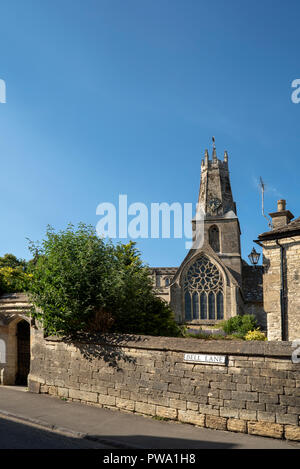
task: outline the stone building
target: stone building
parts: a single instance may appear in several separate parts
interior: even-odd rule
[[[223,160],[218,159],[214,144],[211,159],[207,150],[201,164],[201,175],[196,217],[192,220],[194,236],[199,235],[201,226],[201,242],[190,250],[178,268],[157,267],[150,269],[157,294],[170,303],[177,321],[181,323],[198,324],[214,324],[221,320],[229,318],[237,314],[251,313],[256,315],[263,328],[267,325],[263,308],[262,291],[262,267],[249,265],[246,261],[242,259],[240,238],[241,233],[236,204],[232,194],[228,162],[228,155],[225,151]]]
[[[1,295],[0,302],[0,385],[26,384],[30,365],[30,305],[26,295],[19,293]]]
[[[263,249],[263,262],[264,266],[263,285],[263,291],[264,307],[267,317],[268,340],[291,340],[300,339],[300,217],[292,221],[294,217],[290,210],[286,210],[286,202],[279,199],[278,204],[277,211],[271,214],[273,229],[260,235],[257,242]]]

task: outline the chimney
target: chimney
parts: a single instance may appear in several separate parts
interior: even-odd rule
[[[282,199],[277,201],[277,212],[274,212],[269,214],[272,219],[273,229],[277,229],[283,227],[288,224],[290,223],[290,222],[294,217],[294,215],[288,210],[286,210],[286,200]]]

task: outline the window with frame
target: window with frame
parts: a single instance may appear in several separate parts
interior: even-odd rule
[[[224,295],[223,278],[221,273],[217,266],[207,257],[203,255],[195,261],[195,263],[190,266],[186,274],[184,282],[184,293],[185,315],[186,321],[199,320],[222,320],[224,317]]]

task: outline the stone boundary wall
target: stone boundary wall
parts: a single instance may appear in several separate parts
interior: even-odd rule
[[[206,341],[193,339],[135,336],[130,337],[111,335],[103,339],[82,339],[72,344],[53,338],[44,339],[41,331],[32,328],[32,360],[29,378],[29,391],[39,393],[45,393],[72,401],[88,403],[100,407],[129,411],[165,419],[169,419],[213,429],[227,430],[277,438],[300,441],[300,364],[292,364],[291,357],[293,350],[290,343],[266,342]],[[190,363],[184,360],[184,353],[227,355],[227,365]]]

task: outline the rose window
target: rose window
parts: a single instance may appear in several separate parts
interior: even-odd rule
[[[201,256],[196,262],[189,267],[184,282],[185,316],[186,321],[197,320],[213,320],[217,319],[220,320],[224,318],[224,307],[223,284],[223,279],[220,270],[205,256]]]

